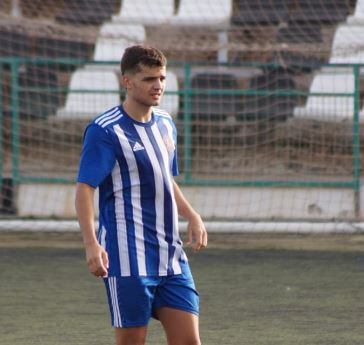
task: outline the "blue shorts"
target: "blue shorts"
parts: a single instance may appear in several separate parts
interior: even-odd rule
[[[199,295],[195,287],[194,281],[189,269],[188,264],[182,264],[182,274],[169,276],[125,277],[112,277],[104,278],[108,299],[111,316],[112,326],[125,328],[132,327],[146,326],[151,317],[155,317],[155,310],[162,307],[167,307],[177,309],[198,315],[199,311]]]

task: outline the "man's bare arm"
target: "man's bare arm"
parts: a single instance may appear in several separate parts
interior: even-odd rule
[[[207,246],[208,239],[207,232],[205,228],[204,224],[200,216],[193,208],[184,196],[177,183],[173,180],[174,188],[174,194],[178,210],[178,213],[188,221],[188,225],[187,229],[188,235],[188,244],[192,245],[194,250],[197,251]]]
[[[102,246],[98,242],[96,236],[94,224],[94,194],[95,188],[83,183],[78,183],[76,189],[76,196],[75,203],[77,215],[81,230],[86,253],[86,258],[89,269],[91,273],[98,277],[106,277],[108,273],[108,257],[106,252]]]

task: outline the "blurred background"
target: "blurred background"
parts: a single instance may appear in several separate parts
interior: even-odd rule
[[[178,180],[187,196],[205,219],[218,222],[217,228],[231,230],[234,222],[240,222],[236,229],[257,230],[264,223],[264,229],[288,230],[291,222],[295,230],[301,222],[307,230],[321,229],[348,230],[363,219],[362,166],[363,73],[364,51],[364,0],[153,0],[56,0],[1,0],[0,5],[0,218],[2,227],[16,229],[30,226],[25,219],[52,220],[65,220],[69,222],[45,222],[44,226],[69,229],[77,227],[73,203],[75,182],[84,127],[97,115],[121,102],[125,95],[120,83],[119,63],[125,47],[137,43],[151,44],[162,50],[169,60],[166,93],[160,106],[170,112],[177,124],[180,174]]]
[[[201,339],[205,345],[363,345],[364,223],[363,164],[364,72],[364,0],[5,0],[0,0],[0,272],[0,344],[5,345],[113,344],[113,338],[103,284],[88,273],[74,208],[74,191],[84,128],[95,116],[123,102],[125,93],[120,84],[119,62],[125,48],[136,43],[150,44],[162,50],[169,59],[166,90],[161,106],[172,114],[178,129],[178,151],[180,174],[177,179],[187,197],[204,218],[209,235],[209,248],[196,255],[186,249],[201,298]],[[148,344],[161,345],[165,340],[161,326],[152,320],[148,333]]]

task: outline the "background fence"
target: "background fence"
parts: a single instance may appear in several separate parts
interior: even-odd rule
[[[178,178],[187,196],[204,217],[210,219],[288,221],[313,220],[351,223],[362,220],[364,195],[361,191],[362,152],[363,80],[364,1],[294,0],[274,1],[222,0],[98,1],[7,1],[0,3],[0,149],[1,217],[74,218],[73,192],[84,127],[94,116],[123,101],[124,93],[120,84],[119,61],[125,47],[137,43],[151,44],[161,49],[169,60],[166,93],[161,106],[171,113],[179,129],[178,148],[181,174]]]
[[[292,75],[276,64],[249,63],[237,64],[173,63],[169,65],[167,88],[162,105],[173,113],[179,131],[178,148],[181,173],[177,180],[185,186],[266,188],[271,187],[286,187],[303,188],[303,192],[292,197],[305,198],[305,188],[340,188],[352,190],[354,213],[342,214],[342,218],[360,218],[360,189],[361,169],[360,130],[360,65],[326,65],[316,73],[317,87],[310,92],[302,90]],[[118,64],[110,62],[88,62],[73,60],[48,60],[42,59],[6,58],[1,60],[2,96],[3,101],[0,108],[2,133],[0,170],[3,199],[2,209],[4,214],[17,213],[14,196],[18,185],[36,183],[75,184],[84,127],[97,114],[96,109],[103,111],[98,102],[106,109],[122,101],[125,93],[119,84]],[[324,90],[325,84],[329,81],[333,88],[330,93]],[[255,200],[257,204],[248,206],[262,208],[264,200]],[[63,86],[56,82],[56,76],[63,79]],[[331,200],[330,203],[340,203],[344,200]],[[287,217],[296,217],[287,210]],[[179,76],[183,83],[176,82]]]

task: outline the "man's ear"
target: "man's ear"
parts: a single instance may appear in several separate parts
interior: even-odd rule
[[[122,78],[122,85],[125,89],[129,89],[131,85],[131,81],[130,76],[126,75],[123,75]]]

